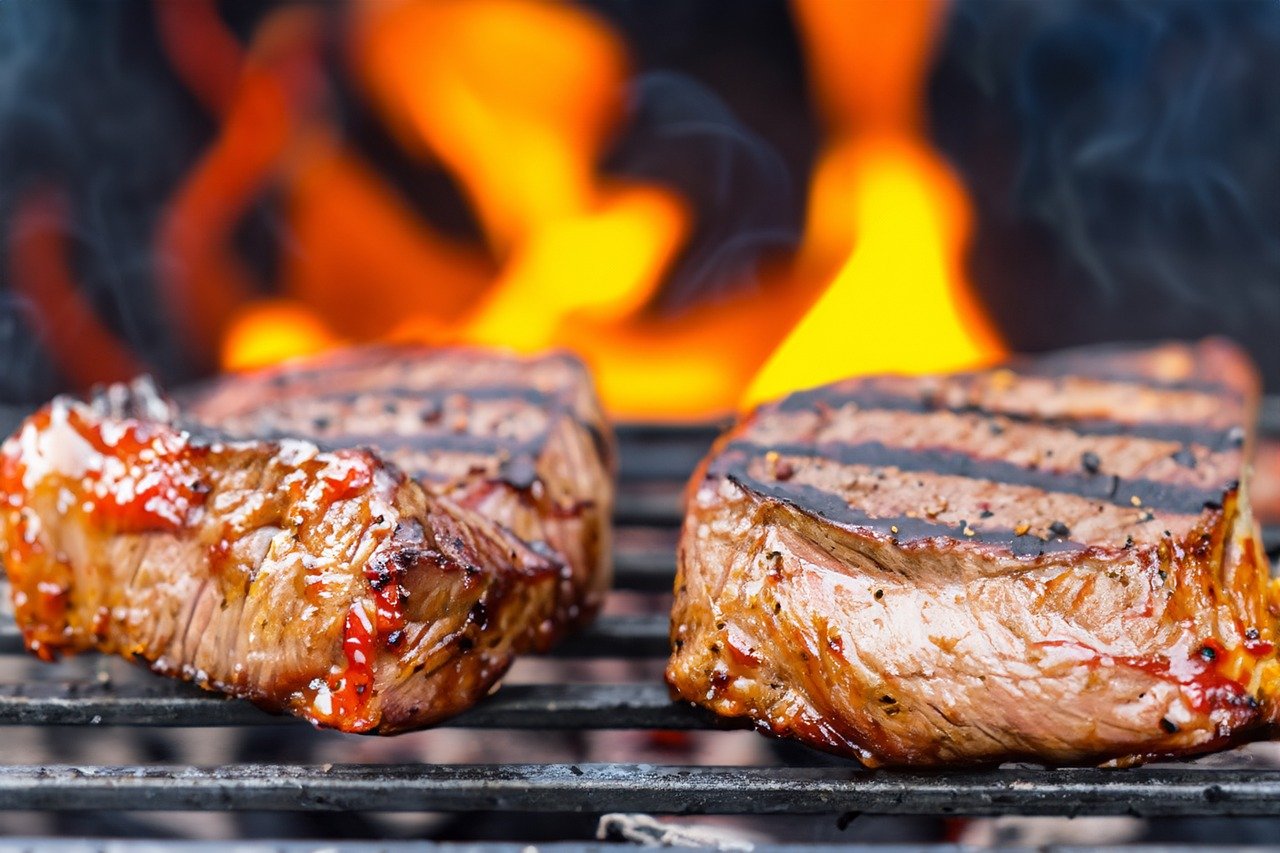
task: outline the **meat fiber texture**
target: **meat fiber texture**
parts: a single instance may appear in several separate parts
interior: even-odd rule
[[[420,483],[432,495],[445,497],[502,525],[534,548],[564,561],[571,570],[562,583],[559,620],[579,625],[596,614],[612,581],[610,526],[616,462],[613,436],[585,368],[576,358],[560,352],[530,359],[483,349],[373,346],[350,349],[223,379],[180,397],[184,417],[233,437],[301,437],[327,448],[371,448]]]
[[[340,447],[295,437],[235,437],[194,424],[144,382],[112,387],[89,404],[63,396],[29,419],[0,451],[0,530],[17,619],[29,649],[47,660],[65,652],[99,649],[139,660],[152,669],[345,731],[389,733],[427,725],[462,711],[492,690],[518,653],[546,649],[596,606],[597,589],[608,583],[608,561],[592,556],[608,536],[593,528],[573,562],[545,540],[528,541],[486,512],[494,506],[480,499],[467,506],[455,498],[482,491],[490,469],[469,468],[455,480],[453,495],[429,486],[367,447]],[[611,491],[608,435],[588,439],[599,478],[564,511],[570,517],[600,493],[604,503],[591,511],[608,513]],[[402,364],[454,358],[455,352],[400,351],[398,359],[384,352],[379,359]],[[547,440],[524,443],[535,471],[525,489],[541,484]],[[261,376],[223,384],[253,392]],[[515,359],[494,356],[499,371]],[[466,353],[469,364],[484,361],[479,353]]]
[[[971,373],[920,377],[883,376],[853,379],[797,394],[755,410],[720,439],[690,485],[679,551],[667,679],[674,695],[776,734],[877,765],[939,766],[1029,760],[1053,764],[1126,762],[1206,751],[1270,732],[1277,719],[1276,594],[1247,500],[1248,456],[1257,385],[1246,357],[1225,341],[1075,351]]]

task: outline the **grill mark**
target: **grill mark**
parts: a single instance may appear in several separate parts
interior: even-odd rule
[[[1107,356],[1115,356],[1123,359],[1127,356],[1141,356],[1131,347],[1120,346],[1110,347],[1095,344],[1089,347],[1089,354],[1075,354],[1068,352],[1049,355],[1007,366],[1020,375],[1047,378],[1078,376],[1106,381],[1130,383],[1160,390],[1196,392],[1217,395],[1228,395],[1236,400],[1244,399],[1240,390],[1227,382],[1203,378],[1164,379],[1133,369],[1122,369],[1108,366]]]
[[[480,364],[487,368],[495,363],[492,354],[480,349],[437,349],[408,346],[403,348],[391,347],[374,349],[368,348],[358,353],[352,350],[339,350],[328,356],[321,356],[304,362],[240,375],[239,380],[254,379],[276,387],[288,386],[293,383],[327,379],[336,375],[367,371],[394,369],[406,370],[425,363],[434,366],[436,359],[470,369]],[[514,370],[533,371],[545,365],[556,365],[574,372],[579,368],[571,358],[555,354],[550,354],[534,359],[526,360],[513,357],[507,360]],[[355,355],[349,359],[343,359],[347,355]],[[439,372],[447,375],[448,369]]]
[[[1016,557],[1036,557],[1046,553],[1079,552],[1087,549],[1084,544],[1063,538],[1043,540],[1029,534],[1019,535],[1010,529],[977,530],[972,537],[958,536],[955,526],[905,516],[875,517],[852,507],[836,493],[805,484],[762,481],[748,473],[744,464],[730,466],[723,474],[729,480],[745,490],[779,500],[807,515],[842,526],[869,529],[889,537],[894,544],[938,538],[978,543],[1006,549]]]
[[[1204,446],[1215,452],[1236,448],[1242,445],[1243,433],[1238,427],[1214,428],[1185,423],[1148,421],[1128,423],[1100,418],[1043,418],[1023,413],[988,409],[978,405],[946,406],[939,401],[918,396],[894,394],[873,389],[860,388],[845,392],[828,387],[795,393],[779,402],[773,410],[782,413],[812,411],[821,407],[837,408],[850,404],[869,410],[896,411],[918,414],[945,412],[1004,418],[1014,422],[1041,425],[1070,431],[1080,435],[1114,436],[1119,435]]]
[[[416,388],[410,385],[397,385],[355,389],[334,389],[330,390],[307,388],[303,396],[288,398],[268,405],[268,409],[282,411],[295,401],[302,407],[312,403],[326,403],[349,404],[370,398],[381,401],[387,397],[399,400],[408,399],[421,404],[440,403],[453,396],[461,396],[471,401],[491,401],[514,400],[555,411],[564,405],[561,395],[526,386],[503,385],[472,387],[434,385],[427,388]]]
[[[392,452],[402,450],[429,452],[447,451],[494,455],[505,454],[509,459],[521,456],[536,457],[540,454],[548,439],[548,434],[544,431],[534,438],[524,441],[496,436],[449,433],[434,434],[424,433],[408,435],[394,433],[349,435],[337,435],[325,439],[341,442],[351,442],[345,447],[368,447],[374,450]]]
[[[371,433],[365,434],[339,433],[321,436],[292,429],[256,429],[246,433],[212,430],[203,424],[194,424],[182,427],[191,432],[198,430],[203,438],[210,441],[237,442],[252,440],[269,442],[296,441],[302,440],[315,445],[322,451],[368,449],[374,452],[403,450],[425,452],[462,452],[493,455],[505,454],[509,457],[539,455],[548,439],[546,431],[529,440],[519,441],[506,437],[451,433],[418,433],[410,435],[394,433]]]
[[[1204,511],[1207,504],[1221,505],[1223,492],[1232,490],[1228,483],[1219,491],[1138,478],[1126,479],[1104,474],[1069,473],[1025,468],[1003,460],[980,459],[963,452],[932,448],[916,449],[892,447],[879,442],[850,443],[834,442],[815,444],[798,443],[765,445],[737,440],[725,448],[724,455],[741,454],[748,459],[762,456],[770,450],[782,455],[830,459],[841,464],[896,468],[906,471],[944,475],[1040,489],[1044,492],[1070,494],[1123,506],[1130,505],[1135,496],[1143,506],[1186,515],[1196,515]]]

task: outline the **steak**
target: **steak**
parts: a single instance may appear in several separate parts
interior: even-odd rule
[[[480,349],[381,346],[351,349],[219,380],[182,398],[183,413],[190,420],[236,438],[302,437],[328,448],[371,447],[419,482],[430,494],[444,496],[497,522],[541,552],[563,560],[571,570],[561,582],[557,620],[566,624],[581,624],[599,609],[612,578],[610,536],[615,461],[612,436],[583,364],[565,353],[528,359]]]
[[[1118,761],[1200,752],[1264,732],[1277,721],[1276,601],[1246,493],[1248,434],[1256,393],[1252,369],[1234,346],[1213,340],[1197,344],[1070,352],[990,370],[941,376],[859,378],[792,395],[748,414],[721,438],[690,484],[679,552],[667,679],[674,695],[729,717],[746,717],[765,731],[878,765],[947,765],[1025,759],[1057,764]]]
[[[223,381],[189,396],[189,411],[164,400],[147,381],[109,388],[88,404],[63,396],[27,420],[0,450],[0,537],[18,621],[29,649],[44,659],[93,648],[140,660],[155,670],[345,731],[390,733],[428,725],[465,709],[489,692],[521,652],[546,650],[570,627],[595,611],[609,582],[607,521],[612,502],[612,444],[582,367],[562,356],[527,361],[476,352],[378,348]]]

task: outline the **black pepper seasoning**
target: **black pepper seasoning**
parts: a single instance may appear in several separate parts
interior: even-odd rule
[[[1099,456],[1095,453],[1091,451],[1085,451],[1081,457],[1081,464],[1084,470],[1090,474],[1096,474],[1100,471],[1101,461]]]
[[[1069,526],[1060,521],[1056,520],[1049,525],[1049,530],[1056,536],[1065,538],[1069,536],[1071,532]]]

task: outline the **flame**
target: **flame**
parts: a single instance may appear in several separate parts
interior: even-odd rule
[[[811,198],[809,235],[801,254],[801,269],[819,269],[845,246],[852,247],[827,290],[787,337],[752,382],[743,400],[748,405],[851,375],[879,372],[923,373],[975,366],[995,361],[1005,352],[963,278],[962,261],[972,216],[960,183],[924,140],[920,107],[924,76],[941,5],[930,0],[899,0],[893,3],[830,4],[819,0],[801,0],[796,6],[831,140],[818,168]]]
[[[658,188],[601,181],[594,168],[621,117],[627,75],[625,52],[614,34],[593,18],[568,6],[532,0],[473,0],[469,2],[403,3],[393,8],[375,7],[360,44],[371,87],[394,119],[410,134],[410,144],[436,155],[460,180],[479,217],[491,246],[505,261],[500,275],[466,321],[459,335],[469,341],[535,352],[561,342],[566,325],[603,324],[633,315],[649,300],[688,230],[687,214],[676,195]]]
[[[223,368],[239,369],[352,341],[386,339],[480,343],[527,352],[564,346],[581,354],[593,369],[608,409],[620,417],[706,417],[801,387],[860,372],[940,370],[991,361],[1003,352],[960,271],[971,216],[961,185],[926,143],[920,107],[922,85],[941,6],[929,0],[842,4],[806,0],[795,7],[829,140],[813,174],[803,242],[794,256],[765,270],[758,281],[669,317],[653,310],[654,298],[694,228],[690,210],[668,188],[607,177],[598,165],[628,114],[629,56],[615,32],[580,6],[549,0],[393,0],[350,5],[347,62],[405,152],[452,174],[480,224],[482,246],[440,234],[346,144],[325,107],[327,93],[316,68],[321,28],[309,10],[287,7],[273,13],[242,48],[205,0],[190,5],[157,3],[161,35],[179,75],[221,123],[220,133],[174,198],[159,234],[166,292],[185,339],[195,351],[220,352]],[[272,189],[283,197],[289,229],[273,299],[234,250],[231,232],[250,204]],[[214,32],[205,49],[185,50],[195,28]]]
[[[69,241],[66,231],[69,220],[67,199],[54,187],[43,186],[28,190],[19,199],[11,222],[8,273],[13,290],[31,303],[34,330],[64,376],[78,388],[87,388],[95,383],[126,380],[144,371],[141,364],[100,320],[92,305],[77,287],[71,267]]]
[[[228,329],[222,344],[222,362],[226,369],[234,371],[260,368],[294,357],[316,354],[340,345],[344,342],[332,333],[323,320],[305,304],[289,299],[262,299],[244,306]]]

